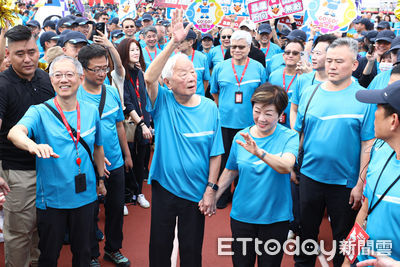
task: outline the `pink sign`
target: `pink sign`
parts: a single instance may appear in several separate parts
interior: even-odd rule
[[[230,16],[224,16],[220,23],[219,22],[218,26],[227,27],[231,27],[231,21],[229,17]],[[246,19],[246,17],[240,16],[241,17],[236,17],[234,23],[233,27],[236,29],[238,29],[241,22]]]
[[[255,23],[266,21],[271,19],[283,17],[298,12],[303,11],[303,5],[302,0],[259,0],[248,4],[248,8],[251,20]]]
[[[154,2],[154,6],[163,7],[176,8],[180,9],[179,8],[185,9],[191,4],[192,0],[155,0]]]

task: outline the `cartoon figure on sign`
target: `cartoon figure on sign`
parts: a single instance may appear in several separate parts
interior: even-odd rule
[[[214,4],[213,3],[209,4],[208,1],[209,0],[203,0],[202,4],[200,6],[197,11],[197,12],[201,12],[202,15],[199,17],[203,19],[204,18],[208,19],[209,17],[209,13],[210,7],[214,6]]]
[[[243,5],[243,1],[241,0],[232,0],[231,11],[234,14],[238,14],[242,13],[244,8]]]
[[[335,11],[336,13],[341,3],[345,3],[347,1],[345,0],[326,0],[325,2],[324,0],[323,6],[327,8],[327,12],[326,10],[325,15],[331,15],[329,16],[335,17]]]

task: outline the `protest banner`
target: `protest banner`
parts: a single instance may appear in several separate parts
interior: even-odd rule
[[[160,7],[171,8],[185,9],[191,4],[192,0],[155,0],[154,2],[154,6]]]
[[[210,31],[214,26],[218,25],[222,18],[224,14],[222,9],[219,3],[215,0],[194,0],[188,8],[186,12],[186,16],[193,24],[197,29],[204,33]]]
[[[323,34],[339,31],[342,29],[346,29],[349,24],[355,19],[357,15],[357,11],[356,6],[354,0],[311,0],[308,4],[306,11],[309,18],[306,23],[309,25],[312,25],[320,29],[320,32]]]
[[[135,18],[137,13],[136,10],[136,5],[135,0],[120,0],[120,7],[118,13],[119,21],[123,21],[126,18]]]
[[[218,26],[225,27],[231,27],[232,25],[230,16],[226,16],[226,14],[222,19]],[[244,16],[237,16],[235,19],[233,26],[233,28],[238,29],[241,22],[247,18]]]
[[[295,13],[303,11],[303,5],[302,0],[259,0],[248,4],[248,8],[251,20],[255,23],[257,23],[269,20],[286,16]]]

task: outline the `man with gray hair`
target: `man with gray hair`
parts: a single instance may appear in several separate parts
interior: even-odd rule
[[[215,193],[218,188],[216,184],[220,163],[220,156],[223,152],[221,130],[218,109],[212,101],[196,93],[196,72],[192,63],[185,54],[171,55],[185,39],[191,24],[183,28],[182,20],[183,10],[174,10],[171,26],[172,32],[172,38],[163,51],[152,63],[144,75],[148,96],[147,109],[153,117],[156,131],[155,150],[149,176],[149,182],[152,186],[152,201],[149,258],[151,267],[161,267],[170,266],[176,220],[178,220],[178,233],[180,262],[181,266],[200,267],[202,260],[202,246],[205,220],[202,214],[211,216],[215,211]],[[161,73],[163,81],[168,88],[162,87],[157,83]]]
[[[351,79],[352,72],[357,68],[358,42],[349,38],[339,38],[329,45],[326,56],[325,67],[328,77],[328,81],[305,88],[299,103],[297,117],[294,129],[298,131],[303,139],[304,157],[298,159],[300,170],[300,203],[301,225],[300,238],[308,253],[302,250],[299,256],[295,256],[296,266],[315,266],[315,261],[319,250],[309,240],[317,241],[320,225],[326,208],[330,218],[336,254],[333,260],[334,266],[341,266],[344,258],[339,249],[340,241],[344,240],[353,225],[356,214],[361,205],[362,192],[369,158],[369,149],[372,145],[374,137],[374,106],[358,102],[355,96],[356,92],[362,88],[359,84]]]
[[[233,33],[230,39],[231,43],[230,47],[232,58],[223,61],[214,68],[211,79],[211,92],[219,108],[221,119],[222,132],[225,154],[222,156],[221,173],[225,167],[225,164],[229,156],[232,141],[238,131],[253,124],[252,105],[250,100],[253,93],[258,86],[266,82],[266,76],[265,69],[262,64],[248,57],[250,50],[252,39],[250,33],[242,30],[238,30]],[[231,197],[230,186],[219,200],[217,206],[219,208],[225,208]]]
[[[146,66],[146,70],[158,55],[160,54],[162,50],[157,47],[157,31],[156,27],[152,26],[147,26],[149,27],[145,27],[142,31],[142,35],[144,39],[145,44],[146,44],[144,48],[143,54]]]
[[[40,241],[39,246],[40,251],[39,266],[56,266],[67,226],[70,230],[71,251],[73,255],[72,266],[89,266],[91,257],[90,248],[92,233],[95,202],[97,198],[96,187],[95,162],[99,176],[98,191],[106,195],[104,184],[104,154],[99,113],[94,105],[81,101],[77,101],[77,90],[83,79],[83,72],[81,64],[75,59],[67,56],[60,56],[54,60],[50,67],[50,80],[57,94],[58,95],[42,104],[31,106],[19,122],[9,131],[8,138],[15,146],[36,156],[37,185],[36,191],[37,222]]]

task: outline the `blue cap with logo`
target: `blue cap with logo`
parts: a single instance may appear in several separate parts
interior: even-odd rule
[[[65,43],[68,42],[72,43],[73,44],[82,43],[86,43],[87,44],[88,42],[85,36],[85,35],[80,32],[76,31],[71,31],[64,35],[62,42],[62,46],[65,46]]]
[[[400,111],[400,81],[396,81],[389,85],[385,88],[380,90],[359,90],[356,94],[356,99],[361,102],[365,103],[376,104],[388,104],[398,111],[399,113]]]

